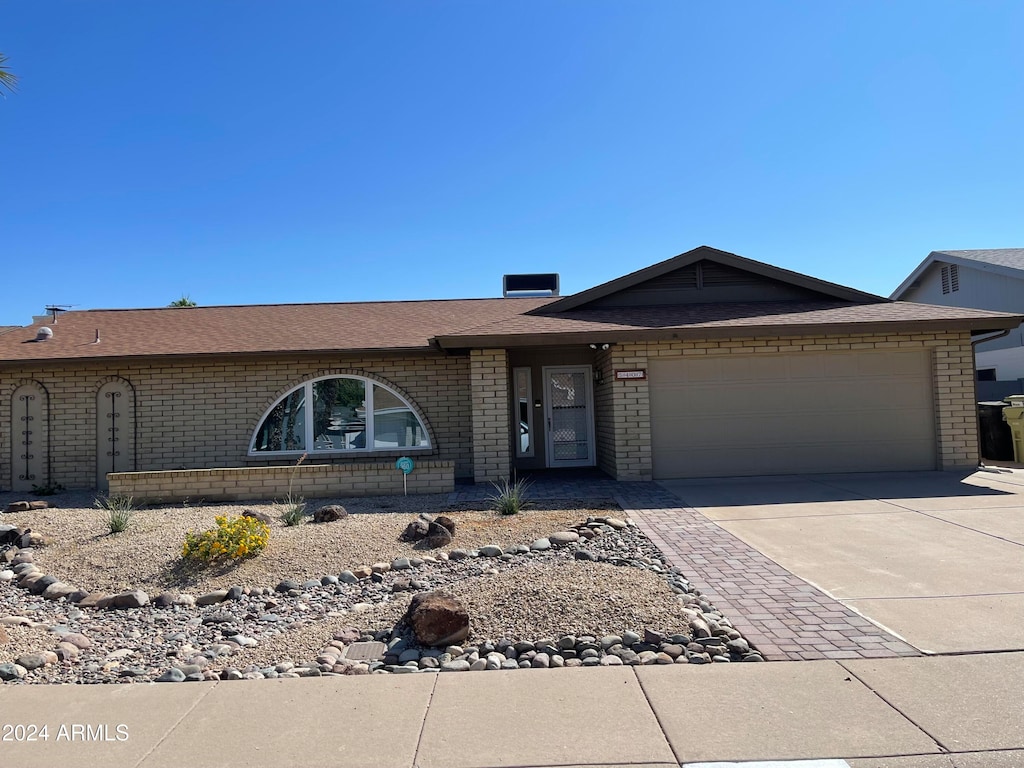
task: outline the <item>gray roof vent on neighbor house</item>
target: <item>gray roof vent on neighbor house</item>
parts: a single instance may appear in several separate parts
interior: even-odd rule
[[[37,332],[36,341],[45,341],[51,339],[53,336],[53,331],[49,327],[43,326],[38,329]]]
[[[503,297],[533,297],[550,296],[555,297],[559,296],[559,273],[536,273],[534,274],[507,274],[503,276]]]

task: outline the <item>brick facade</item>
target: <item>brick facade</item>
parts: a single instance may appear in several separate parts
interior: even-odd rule
[[[510,448],[511,434],[508,357],[505,349],[482,349],[470,351],[470,375],[472,410],[473,477],[476,483],[490,482],[509,477],[511,462]]]
[[[978,454],[973,355],[969,332],[936,332],[936,333],[800,336],[788,337],[741,337],[707,341],[635,342],[617,344],[597,359],[602,378],[596,393],[599,466],[615,478],[622,480],[650,480],[652,475],[649,394],[646,380],[614,381],[614,369],[646,369],[652,357],[666,358],[742,354],[763,354],[899,348],[931,350],[937,448],[937,467],[944,470],[978,466]]]
[[[406,490],[401,472],[390,462],[355,462],[344,464],[303,464],[299,466],[199,469],[157,472],[136,472],[109,474],[110,493],[128,495],[151,503],[190,500],[237,500],[282,499],[290,495],[306,498],[346,497],[401,494]],[[414,470],[407,478],[407,489],[409,494],[450,493],[454,488],[454,461],[423,460],[417,462]]]
[[[433,447],[430,451],[406,450],[417,461],[450,462],[453,478],[471,478],[480,484],[509,476],[511,464],[511,420],[508,355],[504,349],[475,349],[468,355],[369,355],[358,357],[232,357],[123,363],[88,362],[26,365],[0,371],[0,488],[11,488],[17,426],[12,397],[19,386],[30,384],[45,395],[45,415],[38,434],[45,449],[47,480],[71,488],[95,488],[102,417],[98,403],[103,386],[122,381],[131,387],[130,438],[123,442],[131,461],[117,468],[141,471],[253,467],[294,463],[292,458],[246,456],[250,439],[264,413],[281,395],[312,377],[345,373],[367,376],[394,388],[418,411],[428,430]],[[615,381],[616,369],[646,369],[651,358],[746,354],[764,354],[920,347],[931,351],[938,467],[944,469],[976,466],[978,460],[972,351],[967,331],[881,335],[830,335],[620,343],[596,353],[594,394],[598,467],[619,480],[650,480],[652,473],[650,406],[647,380]],[[403,450],[355,454],[331,460],[315,457],[315,464],[375,466],[390,477],[392,460]],[[352,474],[352,483],[378,482]]]
[[[97,395],[102,385],[116,377],[130,383],[134,396],[133,468],[138,471],[251,466],[292,463],[292,458],[247,458],[250,437],[268,408],[285,392],[315,376],[346,373],[368,376],[394,388],[420,413],[430,434],[432,450],[405,449],[416,460],[431,458],[453,462],[455,477],[473,476],[473,442],[470,434],[469,357],[436,355],[397,356],[244,358],[240,357],[119,363],[94,362],[23,365],[14,370],[0,369],[0,488],[11,488],[14,421],[10,402],[15,389],[27,381],[39,382],[48,394],[47,440],[48,480],[72,488],[96,487],[98,424]],[[402,450],[364,453],[332,460],[317,459],[318,463],[374,462],[402,454]]]

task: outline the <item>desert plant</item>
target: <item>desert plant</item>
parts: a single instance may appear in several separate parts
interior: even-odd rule
[[[293,496],[290,492],[287,497],[278,504],[282,507],[280,514],[280,518],[283,524],[290,527],[303,524],[306,520],[306,505],[302,496]]]
[[[98,497],[95,502],[96,507],[107,511],[106,525],[110,534],[123,532],[129,527],[134,513],[134,500],[132,496],[117,494]]]
[[[209,563],[221,560],[238,560],[257,555],[266,548],[270,534],[269,526],[253,517],[238,517],[216,516],[216,527],[197,534],[190,530],[186,535],[181,554],[184,559]]]
[[[529,502],[526,498],[526,493],[531,484],[527,480],[514,478],[503,478],[497,482],[491,482],[496,491],[489,498],[493,509],[502,515],[513,515],[518,513],[529,506]]]
[[[295,474],[299,466],[308,458],[308,453],[303,453],[292,469],[290,475],[287,495],[283,501],[277,503],[282,507],[280,518],[285,525],[290,527],[300,525],[306,521],[306,505],[303,497],[293,493],[293,485]]]

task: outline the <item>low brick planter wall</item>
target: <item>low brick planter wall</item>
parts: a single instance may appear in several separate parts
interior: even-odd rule
[[[321,464],[228,468],[112,473],[108,475],[110,494],[130,495],[136,498],[165,501],[196,500],[243,500],[282,499],[290,493],[307,498],[341,497],[403,494],[403,475],[392,462],[366,462],[346,464]],[[408,475],[408,494],[446,493],[454,490],[454,462],[443,460],[417,461],[414,471]]]

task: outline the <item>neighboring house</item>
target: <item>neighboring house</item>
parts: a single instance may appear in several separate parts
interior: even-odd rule
[[[1024,312],[1024,249],[1006,249],[937,251],[931,253],[892,294],[892,299],[938,305],[973,308],[1015,313]],[[1010,388],[1020,388],[1016,381],[1024,378],[1024,329],[1018,327],[998,339],[977,343],[976,368],[979,381],[1013,382]]]
[[[456,480],[495,481],[518,471],[595,466],[620,481],[659,478],[854,471],[949,469],[978,464],[971,335],[1016,328],[1022,316],[888,300],[703,246],[570,297],[556,297],[75,311],[0,336],[0,487],[22,490],[45,484],[102,488],[152,498],[275,498],[291,492],[312,496],[401,492],[402,476],[394,462],[406,455],[417,465],[407,479],[411,492],[450,491]]]

